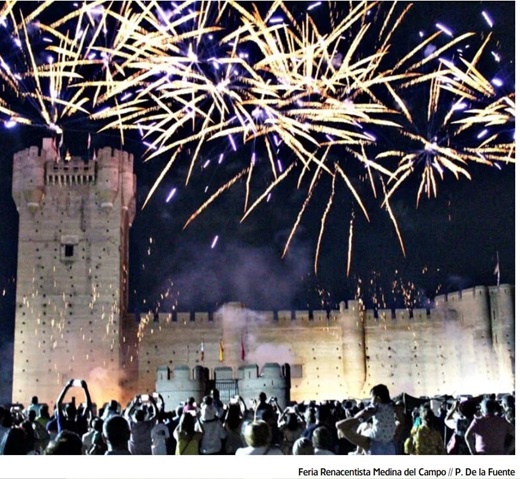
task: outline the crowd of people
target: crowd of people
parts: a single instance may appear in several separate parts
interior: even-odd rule
[[[198,403],[191,397],[173,411],[167,411],[162,396],[156,393],[136,395],[124,409],[115,399],[98,410],[94,407],[86,381],[71,381],[64,388],[58,398],[53,412],[34,395],[28,407],[0,407],[0,454],[9,455],[43,454],[50,455],[332,455],[365,454],[370,455],[515,454],[515,396],[507,395],[498,400],[493,394],[482,397],[446,400],[434,410],[429,400],[423,400],[419,406],[411,407],[401,400],[392,399],[385,384],[372,387],[370,401],[351,400],[295,403],[282,409],[275,397],[268,398],[263,391],[247,406],[242,397],[236,396],[226,404],[221,401],[219,391],[214,389]],[[80,404],[64,401],[70,387],[82,387],[86,399]]]

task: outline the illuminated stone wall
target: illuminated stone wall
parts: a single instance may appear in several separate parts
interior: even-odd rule
[[[486,392],[510,392],[514,390],[514,286],[503,285],[498,288],[477,287],[435,298],[433,310],[379,310],[376,317],[374,310],[360,311],[358,302],[352,301],[327,315],[322,311],[289,311],[269,312],[251,311],[235,303],[225,306],[212,317],[206,313],[147,316],[141,317],[139,352],[139,388],[143,391],[153,391],[155,387],[155,373],[160,366],[172,368],[186,364],[189,370],[201,365],[211,372],[224,365],[233,369],[235,379],[241,366],[249,364],[263,365],[272,361],[291,366],[291,400],[297,400],[366,397],[371,387],[379,383],[387,383],[393,395],[405,391],[414,396],[442,394],[478,394]],[[224,351],[222,363],[219,357],[220,342]],[[242,361],[242,346],[246,355]]]
[[[127,301],[128,232],[135,212],[135,179],[133,173],[133,157],[123,152],[105,148],[97,152],[97,162],[91,159],[86,162],[79,158],[58,161],[51,140],[43,140],[43,149],[33,147],[15,154],[13,166],[13,195],[20,218],[18,253],[13,384],[13,401],[27,404],[33,395],[38,395],[41,400],[53,404],[64,384],[71,378],[87,379],[93,396],[99,401],[120,395],[119,386],[125,375],[120,373],[125,366],[121,356],[123,337],[121,316]]]
[[[211,380],[218,368],[227,368],[236,380],[247,365],[258,365],[260,373],[265,364],[274,363],[291,365],[291,400],[366,397],[372,385],[382,382],[388,384],[393,395],[405,391],[415,396],[448,393],[510,392],[514,390],[514,286],[478,287],[435,298],[433,310],[369,311],[353,300],[327,315],[324,311],[250,311],[239,303],[229,303],[214,314],[178,312],[174,314],[143,315],[139,322],[124,313],[127,304],[128,234],[135,212],[135,181],[132,156],[107,147],[98,151],[96,161],[76,158],[58,161],[50,140],[44,140],[42,148],[32,147],[13,156],[13,196],[20,216],[15,327],[13,401],[27,403],[34,394],[52,405],[64,384],[71,378],[86,379],[98,404],[115,397],[123,402],[136,392],[154,391],[158,368],[187,368],[189,377],[196,367],[207,368]]]

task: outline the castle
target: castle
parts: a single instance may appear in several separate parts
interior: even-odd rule
[[[72,378],[86,379],[98,404],[114,397],[124,402],[137,392],[161,391],[170,408],[190,395],[199,400],[209,387],[218,386],[225,399],[239,393],[245,398],[256,397],[262,390],[282,401],[366,397],[373,384],[386,383],[393,395],[403,392],[416,396],[442,394],[479,394],[485,392],[512,392],[515,383],[514,286],[476,287],[434,298],[432,309],[367,311],[359,301],[344,302],[337,311],[251,311],[238,302],[224,305],[218,312],[142,314],[138,321],[128,311],[128,233],[135,214],[135,180],[132,155],[109,148],[98,149],[96,160],[75,158],[60,162],[50,140],[44,140],[42,148],[32,147],[13,155],[13,196],[20,216],[15,327],[13,402],[27,402],[36,392],[41,400],[53,404],[65,382]]]

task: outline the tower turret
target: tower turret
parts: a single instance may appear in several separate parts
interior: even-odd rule
[[[350,300],[346,306],[345,303],[340,304],[340,311],[332,314],[338,314],[342,328],[342,358],[344,371],[349,371],[346,375],[346,386],[345,390],[349,395],[356,396],[360,395],[365,384],[366,378],[366,361],[364,311],[359,301],[354,300]]]
[[[514,286],[506,284],[495,287],[489,287],[490,296],[491,316],[493,343],[493,347],[497,357],[498,363],[498,371],[499,383],[497,386],[498,392],[510,392],[514,389],[515,379],[515,330],[514,307]]]
[[[128,220],[130,227],[134,219],[136,207],[135,205],[136,201],[136,178],[133,171],[133,156],[123,152],[122,158],[121,169],[122,199],[122,209],[128,213]]]
[[[41,206],[45,191],[45,163],[51,159],[52,155],[52,144],[50,139],[44,139],[43,147],[40,155],[38,147],[32,147],[15,154],[13,161],[13,195],[18,211],[25,205],[33,215]]]
[[[114,205],[114,201],[119,190],[119,173],[120,163],[125,154],[119,151],[113,151],[111,147],[106,147],[99,150],[97,155],[98,161],[97,183],[96,187],[101,209],[107,213],[111,211]]]

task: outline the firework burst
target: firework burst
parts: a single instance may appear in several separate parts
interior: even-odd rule
[[[128,131],[138,131],[147,150],[146,161],[160,160],[166,163],[149,192],[147,203],[171,169],[181,161],[188,161],[186,183],[208,164],[209,152],[219,150],[232,159],[231,172],[188,219],[186,227],[227,190],[237,184],[246,185],[242,222],[274,192],[296,176],[296,188],[306,193],[285,244],[284,256],[319,185],[325,185],[329,194],[324,206],[316,242],[315,271],[329,215],[339,198],[347,197],[369,221],[368,196],[383,197],[382,205],[394,225],[403,253],[406,249],[389,201],[402,184],[419,174],[417,205],[423,195],[436,196],[439,181],[448,173],[471,180],[470,165],[476,163],[489,165],[514,160],[514,138],[505,138],[503,132],[514,125],[515,93],[502,94],[499,79],[487,80],[478,67],[491,42],[491,34],[480,41],[473,32],[457,35],[438,21],[433,32],[404,50],[397,39],[414,4],[399,2],[317,2],[307,7],[279,1],[246,4],[234,1],[186,1],[179,4],[154,1],[110,2],[98,0],[55,9],[55,2],[45,1],[32,10],[21,2],[5,1],[0,10],[2,42],[11,46],[0,57],[0,114],[7,127],[19,123],[44,127],[59,135],[78,118],[86,118],[100,131],[119,130],[122,143]],[[352,256],[354,210],[351,211],[347,274]],[[462,46],[465,41],[477,44],[470,59]],[[362,189],[360,178],[368,178],[368,192]],[[494,24],[486,12],[487,25]]]
[[[515,148],[513,136],[506,142],[500,131],[515,121],[514,94],[498,97],[495,86],[477,69],[491,38],[489,34],[479,46],[470,60],[464,58],[464,49],[455,47],[474,35],[466,33],[455,38],[442,48],[434,49],[425,60],[414,64],[411,68],[425,68],[427,59],[433,66],[437,60],[436,68],[413,77],[412,81],[405,81],[399,87],[403,90],[399,95],[391,87],[387,88],[398,106],[402,128],[397,130],[399,134],[394,140],[399,146],[377,154],[375,160],[383,162],[390,158],[398,159],[397,167],[388,181],[389,190],[385,197],[384,205],[402,183],[416,172],[421,172],[416,200],[417,206],[423,194],[429,197],[437,195],[438,183],[448,173],[471,180],[470,165],[477,163],[490,166],[497,162],[512,162]],[[482,127],[496,127],[492,134]],[[420,44],[423,49],[435,37],[430,37],[429,42]],[[406,91],[413,86],[413,96]],[[411,107],[405,102],[408,93]]]

